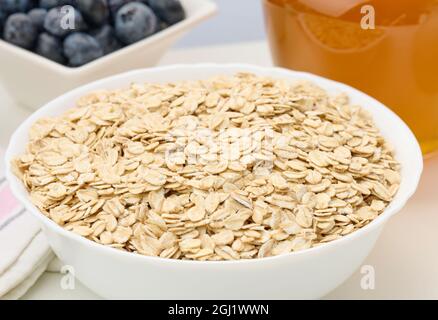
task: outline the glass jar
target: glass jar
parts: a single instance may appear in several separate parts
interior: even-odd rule
[[[329,0],[264,0],[266,26],[274,62],[278,65],[296,70],[307,71],[348,84],[378,99],[398,114],[410,127],[417,137],[425,154],[438,150],[438,0]]]

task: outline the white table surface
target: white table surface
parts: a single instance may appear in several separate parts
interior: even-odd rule
[[[437,230],[438,222],[438,155],[425,161],[425,170],[418,190],[412,199],[402,211],[389,221],[374,249],[364,263],[375,268],[375,290],[362,290],[360,284],[362,274],[358,270],[343,284],[325,298],[334,299],[438,299],[438,234]],[[159,64],[209,62],[242,62],[268,66],[272,64],[266,43],[261,42],[248,43],[175,50],[169,52]],[[61,274],[46,272],[29,291],[23,298],[28,299],[94,299],[99,297],[82,285],[77,282],[74,290],[61,290]],[[5,92],[0,88],[0,146],[5,147],[11,134],[15,128],[30,112],[15,106]]]

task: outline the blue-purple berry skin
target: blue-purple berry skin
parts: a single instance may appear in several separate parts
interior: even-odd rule
[[[47,14],[47,10],[42,8],[34,8],[28,12],[28,15],[29,17],[37,28],[38,31],[42,31],[44,27],[44,21]]]
[[[120,41],[127,45],[137,42],[156,32],[158,27],[158,19],[149,7],[142,3],[136,2],[125,4],[118,12],[115,21],[115,26],[116,34]]]
[[[126,4],[135,1],[133,0],[107,0],[111,16],[112,16],[114,20],[120,8]]]
[[[35,4],[35,0],[0,0],[0,8],[2,8],[2,10],[8,14],[19,13],[24,13],[28,11],[34,7],[36,3]]]
[[[148,4],[149,6],[161,20],[170,25],[177,23],[185,18],[185,11],[181,4],[179,0],[148,0]]]
[[[109,21],[110,13],[109,8],[107,0],[77,0],[77,6],[83,15],[86,21],[92,25],[97,26],[101,26]]]
[[[148,5],[149,0],[107,0],[111,15],[113,18],[114,20],[119,9],[123,6],[128,3],[135,2],[139,2]]]
[[[86,30],[86,25],[84,21],[81,13],[76,9],[72,7],[62,6],[64,7],[56,7],[49,10],[45,18],[44,25],[45,31],[55,36],[60,37],[64,37],[74,32]],[[69,10],[73,10],[74,14],[74,23],[64,23],[69,21],[67,18],[69,14]]]
[[[61,64],[65,64],[66,60],[63,53],[63,45],[61,40],[43,31],[38,37],[36,46],[35,51],[38,54],[44,57],[53,61]]]
[[[10,43],[26,49],[32,49],[34,45],[38,35],[37,29],[31,20],[26,14],[22,13],[16,13],[9,16],[6,22],[3,32],[3,36],[4,40]]]
[[[61,6],[68,5],[76,6],[76,0],[39,0],[39,4],[38,7],[41,8],[47,9],[47,10],[52,8]]]
[[[97,41],[100,45],[105,55],[113,52],[123,47],[122,46],[122,45],[119,41],[115,35],[114,29],[109,25],[105,25],[100,28],[95,30],[91,33],[92,35]]]
[[[103,51],[98,42],[91,36],[85,33],[78,32],[70,35],[65,39],[63,45],[64,53],[68,60],[68,64],[73,67],[78,67],[99,58],[103,55]]]

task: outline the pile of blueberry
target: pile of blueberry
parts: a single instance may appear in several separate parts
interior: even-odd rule
[[[29,50],[56,62],[72,67],[78,67],[121,48],[143,39],[185,18],[185,11],[178,0],[37,0],[0,0],[0,38],[10,43]]]

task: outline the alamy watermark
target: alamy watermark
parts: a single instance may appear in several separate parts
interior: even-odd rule
[[[73,266],[69,265],[63,265],[60,271],[63,275],[61,278],[60,285],[61,289],[66,290],[74,290],[75,288],[75,270]]]
[[[369,265],[363,265],[360,270],[360,272],[362,275],[360,282],[360,285],[363,290],[374,290],[375,288],[375,269],[373,266]]]
[[[274,133],[273,128],[269,126],[265,126],[257,129],[234,128],[222,129],[218,131],[212,130],[208,128],[198,127],[190,128],[190,130],[181,130],[178,128],[170,131],[166,138],[169,145],[165,151],[165,161],[169,167],[181,165],[199,165],[204,166],[213,165],[217,165],[233,163],[246,169],[251,168],[252,172],[261,175],[270,174],[274,165]]]
[[[374,30],[376,28],[375,25],[375,8],[371,5],[365,5],[361,7],[361,11],[360,11],[363,16],[362,16],[360,24],[362,29],[366,30],[370,29]]]
[[[62,29],[67,30],[74,30],[75,28],[76,15],[74,7],[69,5],[66,5],[61,7],[60,11],[62,15],[62,16],[60,20],[60,25]]]

